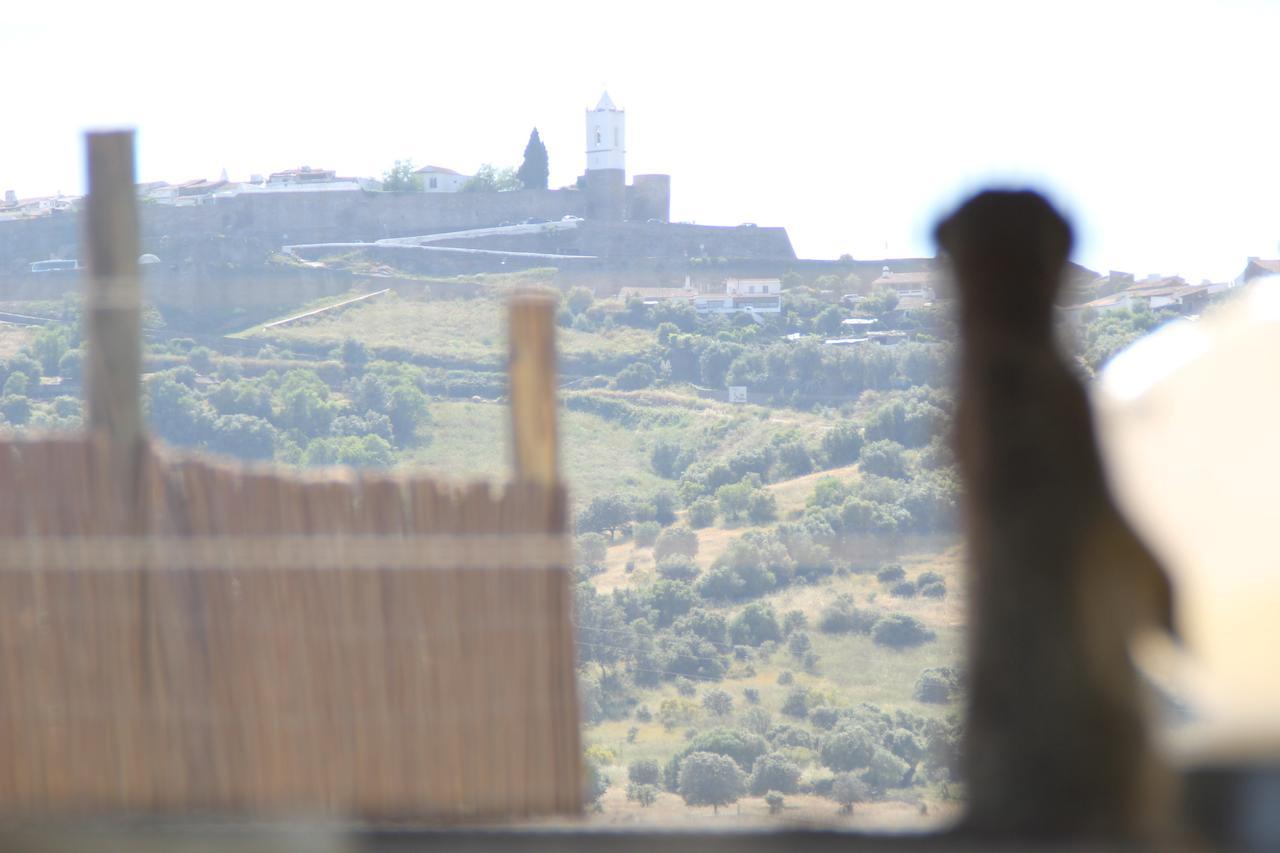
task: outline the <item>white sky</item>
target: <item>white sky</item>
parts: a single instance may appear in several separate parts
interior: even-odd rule
[[[1093,267],[1226,278],[1239,272],[1247,255],[1280,255],[1280,3],[1072,2],[601,2],[188,2],[0,0],[0,187],[27,196],[82,190],[80,131],[88,127],[130,125],[139,129],[139,178],[176,181],[228,172],[234,179],[305,164],[373,177],[404,157],[469,172],[483,162],[518,166],[530,128],[537,125],[550,152],[553,186],[569,184],[585,168],[583,112],[606,89],[627,114],[628,173],[663,172],[673,175],[673,219],[715,224],[785,225],[802,257],[932,255],[931,223],[966,192],[988,183],[1027,183],[1046,189],[1077,219],[1080,238],[1076,259]]]

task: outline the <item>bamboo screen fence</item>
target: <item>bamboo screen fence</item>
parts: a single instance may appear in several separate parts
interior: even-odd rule
[[[138,255],[117,218],[132,211],[132,134],[90,137],[89,255],[98,299],[90,291],[90,431],[82,437],[0,441],[0,815],[65,816],[125,813],[317,814],[375,820],[473,820],[578,813],[582,796],[565,495],[557,481],[551,309],[535,300],[513,305],[511,367],[516,479],[498,489],[482,483],[454,486],[419,477],[329,472],[308,475],[217,462],[155,448],[137,431],[136,297],[118,259]],[[113,174],[130,202],[104,224],[99,202],[112,192]],[[105,226],[117,228],[115,237],[94,248]],[[119,339],[133,333],[132,350]]]

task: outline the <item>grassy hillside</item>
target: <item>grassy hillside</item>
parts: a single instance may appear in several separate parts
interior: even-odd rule
[[[902,318],[919,340],[893,347],[830,348],[819,339],[848,309],[797,287],[784,314],[761,324],[595,298],[581,290],[566,294],[556,322],[563,375],[561,398],[562,459],[579,540],[576,596],[585,733],[597,820],[618,823],[637,821],[837,820],[867,826],[935,821],[954,813],[959,788],[952,768],[965,602],[951,517],[957,490],[941,434],[951,405],[942,383],[950,350],[937,317]],[[425,283],[421,294],[381,297],[274,330],[250,328],[220,347],[216,338],[171,336],[149,347],[146,403],[154,432],[170,443],[293,465],[339,464],[426,469],[449,477],[508,475],[502,295],[517,281],[465,282],[475,296],[438,298]],[[83,359],[70,323],[59,332],[0,340],[19,352],[0,361],[0,412],[11,429],[75,426],[75,400],[25,397],[42,373],[75,382]],[[681,767],[693,752],[730,757],[743,788],[719,813],[696,802]],[[631,764],[655,760],[664,778],[644,791],[628,784]],[[705,398],[698,387],[749,386],[751,406]],[[772,815],[760,789],[765,766],[782,769]],[[916,690],[926,669],[946,683],[929,697]],[[856,790],[851,814],[839,802],[844,789]]]

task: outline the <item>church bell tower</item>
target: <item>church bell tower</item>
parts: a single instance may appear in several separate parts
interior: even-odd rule
[[[616,107],[606,91],[596,107],[586,112],[587,167],[586,172],[587,210],[588,218],[600,221],[622,221],[626,215],[625,146],[625,112]]]

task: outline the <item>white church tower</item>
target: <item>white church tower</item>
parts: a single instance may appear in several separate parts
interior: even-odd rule
[[[587,171],[619,170],[625,174],[625,111],[618,109],[605,91],[596,107],[586,112],[587,158]]]

